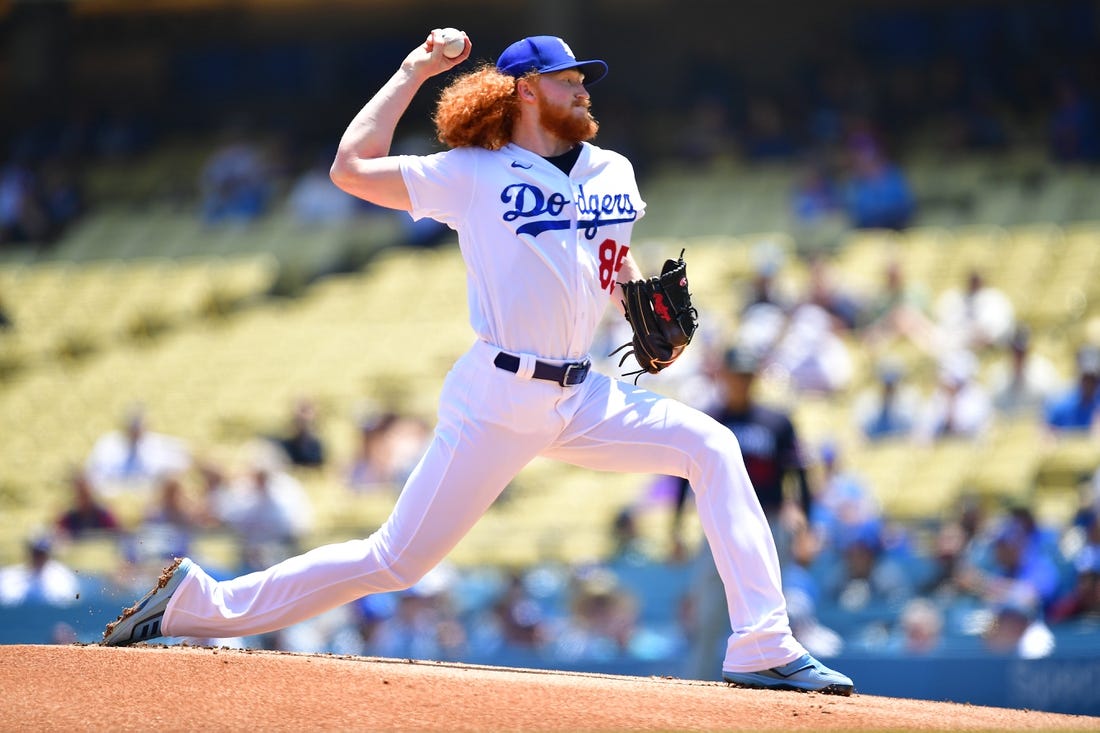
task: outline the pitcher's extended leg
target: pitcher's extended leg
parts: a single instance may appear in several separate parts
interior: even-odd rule
[[[780,567],[773,539],[746,471],[734,434],[708,416],[681,403],[599,374],[584,385],[586,394],[577,396],[571,423],[559,442],[543,454],[549,457],[601,470],[687,476],[695,490],[699,517],[724,585],[732,631],[729,639],[724,669],[737,671],[766,669],[795,660],[806,651],[792,636],[781,589]]]
[[[473,420],[479,402],[485,400],[487,390],[502,388],[466,361],[458,378],[448,378],[452,399],[444,401],[439,425],[430,447],[408,481],[385,525],[368,538],[324,546],[284,561],[268,569],[218,583],[196,567],[189,573],[167,606],[162,629],[164,635],[218,637],[241,636],[267,632],[296,623],[368,594],[407,588],[440,562],[473,526],[517,472],[550,440],[546,431],[517,434],[511,427],[488,420]]]

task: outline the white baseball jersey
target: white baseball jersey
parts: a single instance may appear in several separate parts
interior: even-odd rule
[[[586,356],[629,246],[633,225],[645,212],[630,162],[619,154],[585,143],[569,176],[547,160],[512,143],[497,151],[464,147],[424,157],[402,156],[400,163],[415,218],[432,217],[456,230],[467,269],[469,310],[472,328],[480,339],[508,351],[552,359],[577,359]]]

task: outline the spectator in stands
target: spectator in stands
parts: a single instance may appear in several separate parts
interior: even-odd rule
[[[1015,330],[1015,309],[1009,297],[1000,289],[988,284],[979,268],[971,268],[964,288],[950,288],[944,291],[937,300],[935,309],[941,346],[944,350],[965,349],[979,352],[992,347],[1002,347],[1009,343]]]
[[[826,311],[832,318],[834,331],[849,332],[860,324],[862,305],[856,297],[838,284],[829,260],[823,255],[817,255],[810,260],[809,280],[803,301],[814,304]]]
[[[1051,624],[1056,624],[1080,620],[1088,620],[1092,622],[1100,622],[1100,540],[1082,548],[1074,557],[1074,565],[1075,575],[1073,587],[1054,602],[1048,614],[1048,618]],[[1094,519],[1093,526],[1097,527],[1100,523]]]
[[[843,215],[842,204],[838,187],[826,165],[818,161],[813,161],[805,166],[796,182],[792,195],[791,207],[797,226],[803,230],[812,230],[816,228],[829,225],[839,216]]]
[[[904,369],[901,364],[890,360],[882,360],[876,369],[877,381],[875,385],[862,389],[852,402],[853,417],[863,436],[871,442],[892,438],[907,437],[911,434],[920,409],[921,397],[916,388],[906,382]]]
[[[346,486],[355,491],[364,491],[376,489],[380,487],[399,488],[414,468],[430,438],[431,430],[422,420],[390,411],[386,411],[363,420],[357,427],[358,443],[354,456],[345,473]]]
[[[792,598],[799,597],[804,605],[803,610],[804,620],[816,619],[816,609],[820,606],[824,599],[818,562],[822,554],[823,540],[819,534],[807,526],[792,534],[789,550],[785,554],[788,559],[782,566],[782,571],[784,594],[789,603]]]
[[[200,485],[197,509],[202,526],[209,528],[216,528],[222,521],[218,514],[230,486],[230,480],[226,469],[221,460],[207,456],[198,459],[195,464],[196,471]]]
[[[120,488],[139,486],[153,481],[161,475],[178,473],[187,469],[190,463],[190,457],[186,446],[181,440],[149,430],[144,408],[137,407],[128,412],[123,430],[109,432],[96,441],[88,458],[86,467],[90,480],[104,491],[114,491]]]
[[[1008,416],[1033,416],[1041,414],[1043,405],[1052,397],[1059,386],[1059,378],[1057,369],[1049,358],[1035,351],[1031,343],[1030,330],[1024,326],[1018,326],[1007,348],[1007,356],[995,362],[990,369],[988,380],[995,410],[1000,414]]]
[[[937,653],[943,646],[943,631],[945,620],[942,612],[938,606],[927,598],[917,597],[908,601],[903,608],[899,617],[899,634],[888,644],[888,648],[895,653],[907,656],[927,656]]]
[[[739,339],[746,347],[768,355],[769,366],[779,367],[790,377],[793,387],[800,392],[833,393],[847,386],[852,376],[852,359],[847,347],[840,335],[856,323],[857,308],[853,300],[837,288],[830,279],[825,261],[819,257],[811,268],[811,279],[806,294],[795,302],[779,294],[775,279],[782,261],[782,252],[772,243],[758,251],[758,263],[752,291],[746,300],[747,307],[742,311]]]
[[[52,556],[53,546],[51,538],[44,534],[35,534],[27,539],[25,547],[27,554],[25,562],[0,568],[0,606],[11,606],[27,604],[46,604],[56,606],[69,606],[77,601],[80,590],[78,579],[72,570]]]
[[[612,522],[611,531],[613,545],[607,562],[624,562],[630,564],[644,564],[654,558],[656,554],[646,537],[642,535],[639,529],[636,514],[636,510],[632,507],[625,507],[616,514]]]
[[[299,481],[285,471],[285,459],[279,450],[266,441],[258,441],[248,446],[248,468],[244,477],[223,492],[217,492],[214,510],[210,513],[237,534],[241,547],[241,564],[246,570],[267,567],[296,553],[301,539],[312,528],[313,508],[308,496]]]
[[[1100,466],[1094,472],[1089,484],[1082,497],[1082,503],[1073,520],[1073,527],[1084,536],[1084,543],[1100,547]]]
[[[960,499],[954,511],[952,521],[957,522],[963,531],[966,544],[970,546],[978,542],[993,522],[985,505],[980,498],[970,494],[964,494]]]
[[[1041,611],[1034,597],[1018,588],[994,605],[992,621],[982,636],[986,649],[995,654],[1012,656],[1022,659],[1040,659],[1051,655],[1055,650],[1056,643],[1052,632],[1043,620]]]
[[[845,204],[850,222],[854,228],[877,228],[900,229],[909,225],[915,212],[915,200],[906,177],[900,167],[888,160],[876,145],[859,145],[853,150],[851,158],[851,169],[845,188]]]
[[[768,356],[768,367],[779,367],[790,378],[792,387],[798,392],[806,393],[832,394],[846,388],[851,381],[853,370],[852,358],[845,343],[836,332],[836,321],[827,310],[813,302],[804,302],[794,307],[785,321],[782,332],[774,343]]]
[[[490,610],[494,632],[499,635],[499,643],[506,647],[533,650],[538,650],[546,646],[551,640],[545,615],[538,603],[526,589],[522,574],[513,572],[508,581],[508,585],[503,594],[493,604]]]
[[[1002,519],[993,534],[988,558],[979,558],[977,562],[962,569],[957,578],[960,587],[982,600],[992,608],[1008,605],[1018,610],[1024,606],[1033,607],[1035,613],[1042,613],[1056,598],[1060,591],[1060,571],[1035,529],[1029,527],[1028,521],[1020,516],[1009,515]]]
[[[203,164],[199,181],[202,217],[206,223],[234,222],[246,222],[254,220],[266,211],[272,192],[272,166],[260,146],[255,143],[245,126],[238,122],[230,125],[223,134],[223,138],[216,149]]]
[[[79,468],[74,468],[69,474],[69,484],[72,490],[72,497],[70,505],[56,520],[56,528],[65,538],[77,540],[89,534],[99,532],[116,532],[120,530],[120,524],[112,511],[98,498],[97,493],[87,473]]]
[[[896,339],[905,339],[925,353],[935,353],[935,331],[934,322],[928,314],[928,298],[923,285],[911,282],[907,279],[902,261],[897,256],[891,256],[884,265],[882,286],[871,297],[864,311],[864,322],[861,328],[864,344],[874,352]]]
[[[809,518],[811,526],[826,548],[836,550],[854,529],[881,518],[881,511],[877,501],[860,476],[844,468],[839,449],[835,443],[829,442],[821,447],[820,456],[821,477],[817,483],[818,489]]]
[[[287,204],[296,221],[303,225],[329,225],[346,223],[352,220],[361,209],[361,201],[339,189],[333,184],[329,175],[329,168],[334,155],[327,150],[295,180],[287,196]]]
[[[972,550],[971,537],[961,521],[952,518],[942,523],[937,529],[930,555],[932,567],[931,575],[925,583],[918,588],[918,593],[936,600],[945,606],[964,596],[970,595],[968,588],[961,585],[958,581],[969,562],[969,555]]]
[[[1060,527],[1045,526],[1040,524],[1031,507],[1026,503],[1014,503],[1007,506],[1008,516],[1020,523],[1028,535],[1034,539],[1040,552],[1045,553],[1057,566],[1062,560],[1062,555],[1059,544],[1062,531]]]
[[[913,435],[918,442],[926,444],[945,438],[959,438],[971,440],[983,437],[992,423],[994,415],[990,396],[987,389],[977,379],[978,361],[970,351],[959,351],[947,355],[941,360],[938,376],[938,383],[926,400],[917,417]]]
[[[552,642],[549,651],[556,662],[570,663],[611,661],[629,654],[632,641],[637,630],[637,604],[635,599],[620,586],[614,574],[605,568],[596,566],[578,569],[571,583],[570,614],[559,627],[554,629]]]
[[[754,246],[753,257],[754,272],[747,291],[742,297],[741,312],[742,318],[746,318],[750,311],[758,306],[772,306],[784,314],[791,307],[791,299],[781,289],[778,278],[787,257],[779,244],[769,239]]]
[[[202,528],[202,515],[192,504],[186,495],[179,475],[167,473],[158,480],[156,499],[147,509],[140,523],[127,543],[126,553],[132,563],[159,565],[175,557],[188,556],[194,535]]]
[[[364,491],[391,484],[391,477],[389,447],[389,431],[399,418],[396,412],[384,412],[361,421],[356,428],[358,440],[353,458],[345,473],[345,480],[348,487],[356,491]]]
[[[885,551],[882,523],[876,519],[848,529],[839,544],[841,564],[834,572],[833,577],[826,581],[826,596],[831,603],[850,611],[856,611],[868,608],[902,604],[913,595],[912,581],[907,577],[904,568]]]
[[[48,238],[50,230],[49,216],[42,201],[42,196],[38,180],[30,166],[18,161],[10,161],[0,168],[0,244],[15,243],[42,242]]]
[[[1097,416],[1100,411],[1100,347],[1090,345],[1083,346],[1078,350],[1076,361],[1077,373],[1075,385],[1058,393],[1046,403],[1044,410],[1044,418],[1046,426],[1053,434],[1079,432],[1087,432],[1098,424]]]
[[[1093,582],[1100,582],[1085,575],[1100,573],[1100,468],[1095,473],[1090,486],[1083,499],[1083,505],[1078,511],[1069,530],[1059,539],[1060,547],[1065,547],[1067,554],[1067,559],[1074,567],[1076,590],[1068,595],[1077,599],[1067,607],[1063,602],[1059,604],[1063,613],[1093,613],[1100,612],[1100,608],[1090,596]]]
[[[291,419],[291,424],[287,434],[275,438],[275,442],[282,448],[288,459],[293,465],[307,467],[319,467],[325,463],[325,450],[323,441],[317,429],[317,412],[315,404],[311,400],[303,398],[296,402]]]

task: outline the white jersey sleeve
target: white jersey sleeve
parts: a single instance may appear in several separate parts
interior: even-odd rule
[[[411,202],[410,213],[413,219],[432,218],[455,229],[459,220],[465,218],[472,203],[474,187],[471,183],[477,179],[478,159],[469,148],[459,148],[425,156],[400,156],[399,165]]]

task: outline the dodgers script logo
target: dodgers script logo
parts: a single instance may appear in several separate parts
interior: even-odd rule
[[[510,222],[520,219],[528,220],[517,226],[516,233],[536,236],[545,231],[568,229],[571,225],[571,218],[561,216],[570,201],[563,193],[555,192],[548,195],[538,187],[528,183],[517,183],[505,186],[500,195],[501,202],[512,206],[502,214],[504,221]],[[577,227],[583,231],[588,240],[594,239],[600,226],[633,222],[638,216],[629,193],[586,193],[583,186],[579,186],[573,202],[577,212]]]

